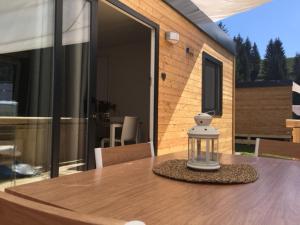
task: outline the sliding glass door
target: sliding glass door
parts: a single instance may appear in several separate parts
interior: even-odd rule
[[[52,129],[53,59],[54,33],[54,1],[44,1],[32,0],[24,1],[20,0],[14,1],[9,1],[3,0],[0,5],[0,115],[0,189],[13,185],[49,178],[50,174],[51,160],[51,150],[52,146],[51,139]]]
[[[61,107],[60,130],[60,144],[59,163],[60,167],[59,174],[63,175],[82,170],[86,167],[86,151],[88,139],[87,140],[88,118],[88,105],[90,69],[90,37],[91,3],[86,0],[63,0],[62,35],[62,55],[61,92]]]
[[[92,26],[96,21],[97,0],[5,0],[0,5],[0,143],[0,190],[10,186],[71,173],[86,168],[88,149],[93,145],[89,133],[92,129],[93,120],[92,116],[93,102],[91,101],[95,88],[92,84],[92,76],[95,72],[93,60],[97,56],[92,47],[96,42],[96,32]]]

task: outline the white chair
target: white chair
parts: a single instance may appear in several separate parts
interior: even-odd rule
[[[111,137],[109,138],[103,138],[101,141],[101,147],[105,147],[105,143],[110,143],[110,146],[113,147],[115,146],[115,143],[120,143],[122,147],[123,146],[125,145],[125,142],[130,141],[134,141],[132,142],[137,143],[138,120],[137,117],[133,117],[125,116],[124,120],[123,125],[119,124],[111,124],[110,129],[111,129],[110,133]],[[115,136],[115,128],[117,128],[118,127],[122,127],[121,137],[120,139],[116,139]]]
[[[104,167],[113,165],[127,162],[146,158],[150,157],[154,157],[154,147],[152,141],[147,143],[135,144],[131,145],[121,146],[106,148],[95,148],[95,154],[96,168],[102,168]]]

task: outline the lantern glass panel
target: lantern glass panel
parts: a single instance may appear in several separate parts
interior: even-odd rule
[[[218,161],[218,139],[212,139],[211,146],[212,150],[211,155],[211,160],[214,161]]]

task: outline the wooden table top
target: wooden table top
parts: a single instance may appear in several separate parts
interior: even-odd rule
[[[175,225],[189,224],[194,225],[225,224],[236,225],[255,224],[259,225],[266,224],[278,225],[285,224],[300,224],[300,162],[266,158],[247,157],[243,156],[222,155],[220,160],[224,163],[249,163],[259,170],[260,177],[255,183],[240,185],[221,185],[195,184],[176,181],[157,176],[151,172],[153,164],[169,159],[186,157],[186,153],[178,153],[158,157],[154,159],[145,159],[85,172],[12,188],[5,190],[9,193],[83,213],[128,220],[138,219],[144,221],[148,225],[170,224]]]

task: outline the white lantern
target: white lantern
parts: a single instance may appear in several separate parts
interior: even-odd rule
[[[210,125],[213,117],[208,114],[204,113],[200,113],[194,117],[195,121],[197,125],[192,128],[188,131],[188,158],[187,167],[194,169],[203,170],[216,170],[220,168],[219,160],[218,155],[218,147],[219,131],[215,128]]]

